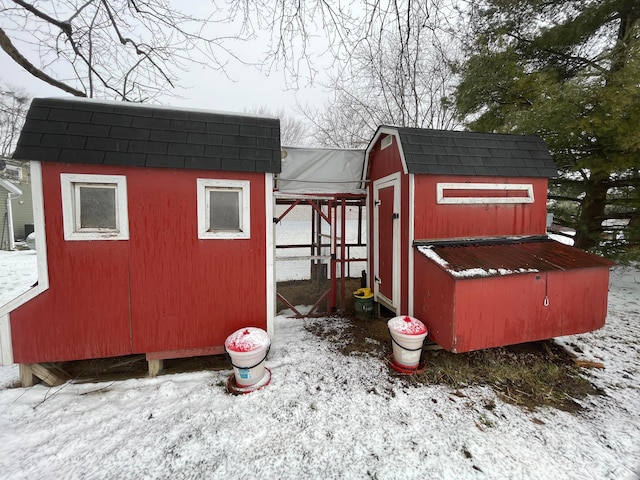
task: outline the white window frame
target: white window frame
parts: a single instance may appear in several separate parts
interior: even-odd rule
[[[17,181],[22,181],[23,179],[23,171],[22,167],[13,165],[6,165],[5,169],[7,178]]]
[[[250,181],[246,180],[206,179],[199,178],[197,181],[197,201],[198,239],[250,239]],[[210,231],[210,195],[207,193],[212,190],[237,190],[240,194],[239,219],[240,231]]]
[[[380,150],[383,150],[389,147],[393,144],[393,134],[389,134],[387,135],[381,139],[380,144]]]
[[[61,184],[64,239],[70,241],[115,240],[129,240],[129,234],[126,177],[121,175],[73,174],[60,174]],[[83,185],[96,186],[109,185],[115,189],[116,211],[116,230],[107,229],[103,230],[97,229],[81,229],[79,224],[80,212],[78,208],[79,197],[78,188]]]
[[[534,193],[532,184],[511,184],[489,183],[437,183],[437,204],[523,204],[534,203]],[[475,190],[479,191],[483,190],[494,191],[498,190],[509,191],[522,191],[526,192],[526,196],[516,197],[444,197],[444,190]]]

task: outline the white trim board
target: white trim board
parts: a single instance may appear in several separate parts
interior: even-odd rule
[[[37,268],[38,284],[4,305],[0,306],[0,365],[5,365],[13,363],[11,328],[11,312],[35,297],[49,288],[46,233],[44,211],[44,203],[42,177],[41,162],[31,161],[30,166],[31,185],[34,221],[34,229],[36,236]]]
[[[276,304],[275,300],[276,294],[275,249],[275,232],[273,220],[275,199],[273,195],[273,186],[274,182],[272,173],[265,173],[265,218],[266,224],[265,228],[266,254],[266,323],[268,335],[273,338],[275,331],[274,321]]]
[[[197,208],[198,238],[207,240],[214,239],[247,239],[251,238],[250,225],[250,211],[251,201],[249,180],[237,180],[202,178],[197,178]],[[206,191],[209,189],[222,189],[239,190],[240,198],[240,231],[210,231],[209,226],[209,198]]]
[[[398,223],[393,223],[392,240],[392,254],[393,258],[392,273],[392,285],[391,289],[393,298],[389,299],[379,291],[377,276],[379,272],[380,263],[379,252],[380,225],[379,214],[375,204],[377,200],[377,192],[382,189],[394,187],[394,202],[393,209],[394,213],[401,213],[401,172],[395,172],[387,176],[374,181],[372,187],[374,200],[373,209],[373,233],[374,241],[373,258],[374,256],[373,267],[374,297],[376,301],[381,301],[397,313],[400,307],[401,273],[402,275],[401,257],[401,214]]]
[[[439,182],[436,186],[436,199],[438,204],[448,204],[452,205],[459,204],[519,204],[534,203],[533,184],[515,184],[493,183],[451,183]],[[501,191],[506,192],[510,191],[519,192],[525,192],[527,196],[507,197],[484,197],[480,196],[472,197],[465,197],[445,196],[445,190],[456,190],[495,191]]]

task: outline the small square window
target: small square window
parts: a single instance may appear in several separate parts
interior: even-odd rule
[[[79,231],[117,231],[116,198],[116,184],[95,185],[78,183],[74,185],[76,196],[76,211],[78,218],[76,220],[76,229]]]
[[[219,189],[210,187],[206,189],[209,196],[209,227],[208,231],[241,231],[241,189]]]
[[[198,191],[198,238],[205,239],[240,238],[250,238],[249,181],[231,180],[197,179]]]
[[[61,174],[61,180],[63,215],[64,231],[65,240],[125,240],[129,238],[128,227],[126,184],[126,177],[120,176],[69,174]]]
[[[380,149],[382,150],[387,148],[392,145],[393,141],[393,136],[389,134],[382,138],[380,144],[381,145]]]

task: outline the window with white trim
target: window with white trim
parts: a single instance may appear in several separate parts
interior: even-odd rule
[[[65,240],[129,240],[127,196],[126,176],[117,175],[69,174],[61,174],[61,185],[64,235]]]
[[[197,179],[198,215],[198,239],[245,239],[250,238],[250,182],[242,180]]]
[[[438,182],[436,189],[436,199],[438,204],[448,204],[452,205],[461,204],[521,204],[534,203],[534,192],[532,184],[514,184],[492,183],[446,183]]]

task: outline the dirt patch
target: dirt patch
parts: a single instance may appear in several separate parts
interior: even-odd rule
[[[583,409],[576,400],[604,393],[593,385],[583,376],[584,370],[574,364],[569,354],[552,340],[542,341],[465,353],[449,353],[426,341],[420,362],[425,366],[423,373],[403,377],[410,386],[444,384],[456,390],[470,386],[490,386],[504,401],[531,409],[548,406],[571,412]],[[338,349],[345,355],[370,355],[386,360],[391,354],[391,341],[387,326],[387,317],[368,320],[352,317],[347,317],[347,327],[342,329],[340,335],[333,337]],[[320,327],[318,323],[310,323],[307,329],[326,338],[322,333],[328,326]],[[390,375],[399,375],[390,369]]]
[[[330,287],[330,280],[324,280],[319,281],[307,280],[281,282],[277,283],[277,292],[286,298],[289,303],[295,306],[304,305],[313,306]],[[354,307],[353,292],[360,287],[361,280],[358,278],[347,278],[344,282],[344,305],[341,305],[342,301],[342,297],[340,289],[341,285],[341,280],[337,279],[337,287],[336,302],[339,310],[352,313]],[[326,301],[323,301],[316,312],[321,314],[334,313],[336,312],[328,312]],[[282,301],[278,299],[276,305],[276,311],[281,311],[288,308]]]
[[[584,377],[584,370],[576,366],[567,352],[550,340],[460,354],[430,348],[436,346],[426,344],[421,359],[425,367],[423,373],[400,377],[413,386],[440,384],[447,385],[456,391],[469,386],[490,386],[505,401],[531,409],[543,406],[550,406],[567,411],[576,411],[582,409],[576,400],[602,393]],[[361,279],[347,279],[345,289],[344,314],[338,317],[307,322],[307,329],[333,345],[345,355],[369,355],[387,361],[391,354],[391,341],[387,326],[388,317],[365,319],[353,315],[354,302],[352,292],[359,288]],[[58,363],[59,367],[77,381],[104,381],[148,376],[148,366],[144,354],[124,357]],[[313,305],[329,287],[328,283],[316,283],[309,281],[279,282],[278,291],[294,305]],[[231,368],[228,359],[223,355],[165,360],[163,373],[172,373],[207,370],[225,370]],[[390,369],[389,375],[400,376]],[[287,308],[280,301],[279,309]]]

